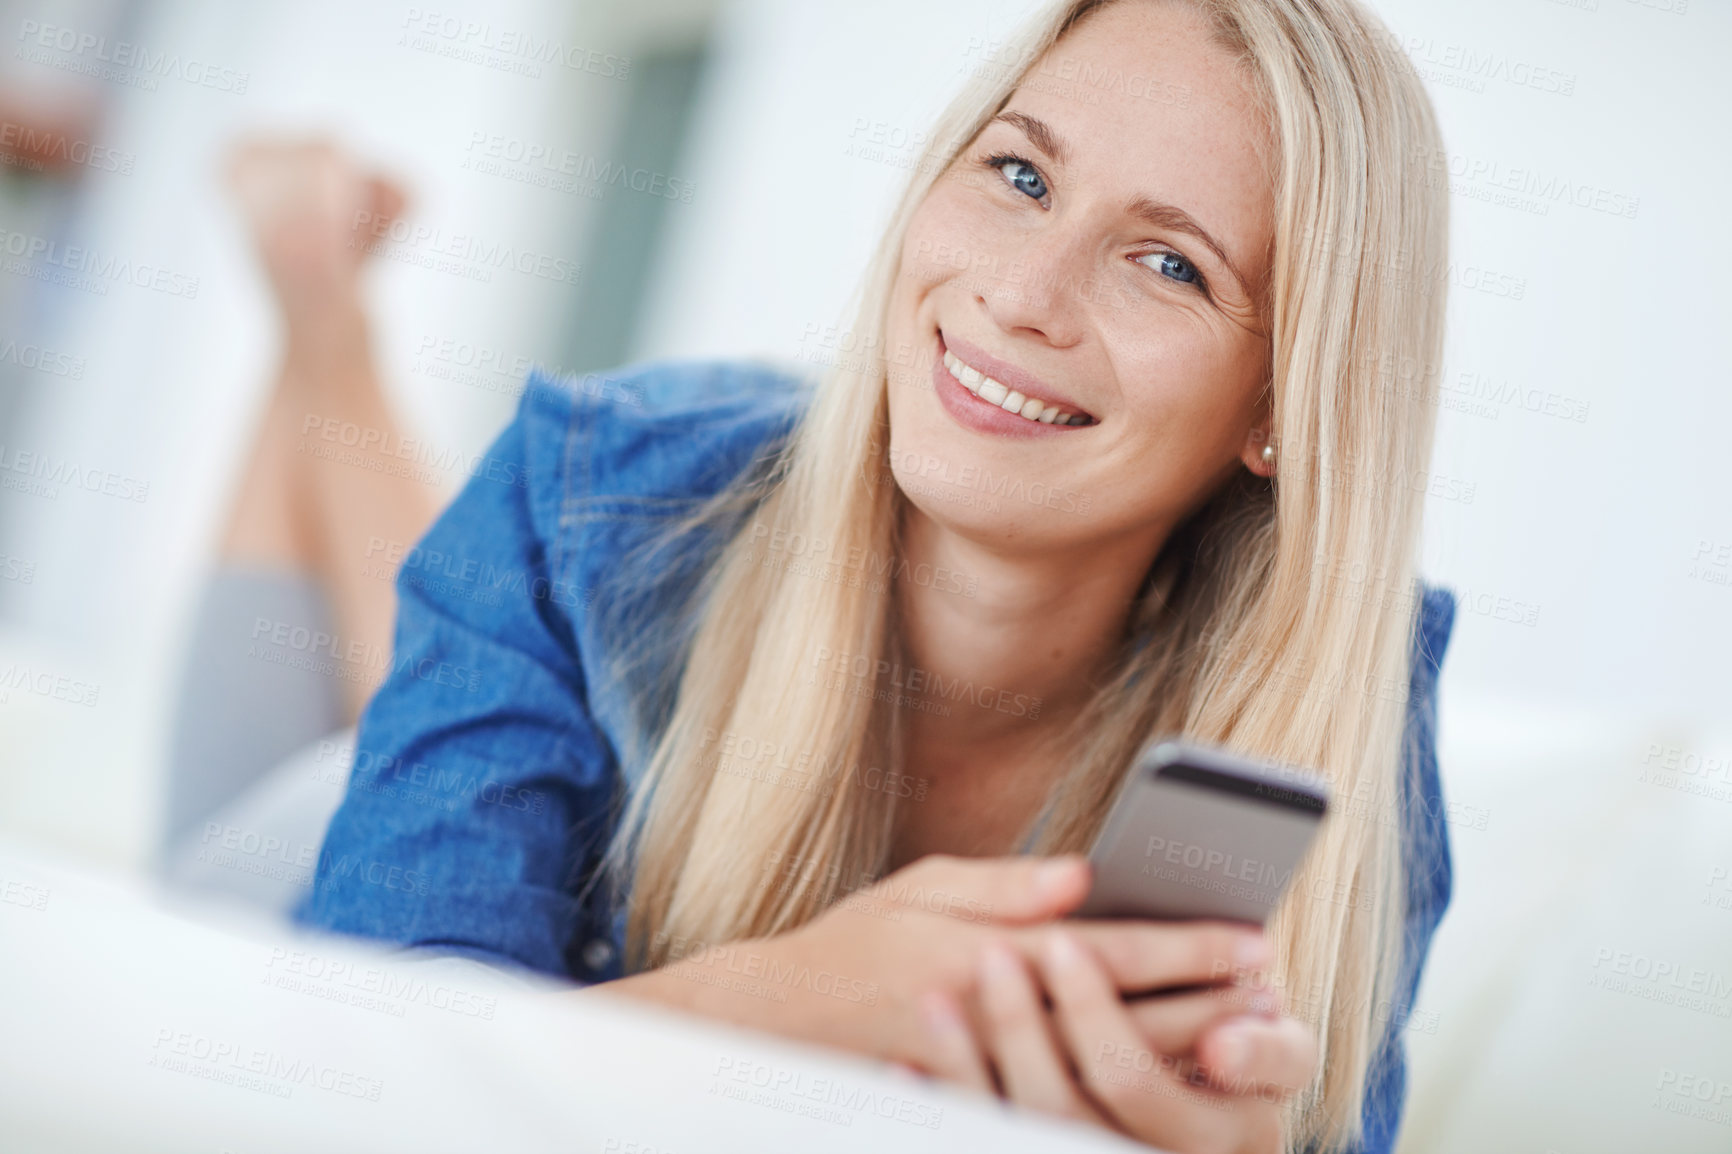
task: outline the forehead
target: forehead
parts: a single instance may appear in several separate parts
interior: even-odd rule
[[[1248,68],[1212,39],[1207,19],[1183,3],[1119,0],[1074,27],[1028,75],[1004,108],[1040,118],[1068,145],[1067,164],[1053,173],[1056,185],[1122,203],[1142,195],[1183,209],[1209,231],[1243,270],[1260,269],[1272,229],[1274,187],[1269,164],[1272,147],[1267,118],[1255,96]],[[1020,133],[1019,129],[1001,124],[992,131]]]

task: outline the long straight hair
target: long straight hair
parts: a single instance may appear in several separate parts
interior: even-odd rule
[[[1279,469],[1271,482],[1242,471],[1173,534],[1143,582],[1113,669],[1065,735],[1045,817],[1025,831],[1040,854],[1086,851],[1137,753],[1153,739],[1177,734],[1325,774],[1339,801],[1267,928],[1277,954],[1271,970],[1294,1012],[1315,1024],[1322,1056],[1317,1079],[1288,1106],[1289,1141],[1335,1149],[1357,1138],[1368,1069],[1395,995],[1404,904],[1399,807],[1419,520],[1435,415],[1425,396],[1393,387],[1392,367],[1436,364],[1442,340],[1448,192],[1422,178],[1440,140],[1428,96],[1382,24],[1354,0],[1182,0],[1210,16],[1216,36],[1246,67],[1273,126],[1276,187],[1269,386]],[[882,694],[839,692],[810,676],[816,654],[847,654],[868,669],[901,656],[893,596],[876,584],[816,578],[773,543],[825,541],[827,553],[894,570],[904,496],[889,478],[887,364],[881,355],[832,364],[778,451],[677,527],[727,526],[692,596],[680,667],[646,745],[644,770],[607,852],[607,873],[628,905],[628,967],[665,965],[679,941],[715,944],[790,931],[884,871],[904,788],[886,788],[900,764],[901,724]],[[1065,0],[1039,13],[968,80],[930,134],[851,305],[861,348],[884,350],[887,312],[910,219],[940,176],[1070,28],[1116,0]]]

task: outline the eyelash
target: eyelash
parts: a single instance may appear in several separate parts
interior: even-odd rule
[[[995,152],[981,161],[981,167],[1002,176],[1001,170],[1006,164],[1016,163],[1028,167],[1041,175],[1042,182],[1046,184],[1046,178],[1037,165],[1019,154],[1008,152]],[[1150,268],[1161,279],[1186,287],[1194,287],[1212,300],[1212,293],[1201,269],[1181,253],[1164,247],[1142,255],[1154,255],[1158,253],[1169,253],[1186,261],[1196,273],[1196,280],[1190,284],[1167,277],[1160,277],[1157,270]]]

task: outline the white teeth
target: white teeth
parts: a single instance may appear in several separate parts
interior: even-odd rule
[[[953,352],[946,350],[943,359],[945,366],[964,386],[981,399],[1032,421],[1057,425],[1081,425],[1089,422],[1082,414],[1067,413],[1059,406],[1047,405],[1040,401],[1010,389],[961,361]]]

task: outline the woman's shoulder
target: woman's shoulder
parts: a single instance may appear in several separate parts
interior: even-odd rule
[[[659,501],[700,498],[714,492],[740,473],[758,453],[790,432],[811,393],[812,381],[795,369],[767,359],[659,358],[634,362],[605,372],[554,374],[538,368],[530,374],[517,411],[530,457],[561,478],[563,505],[598,499]]]

